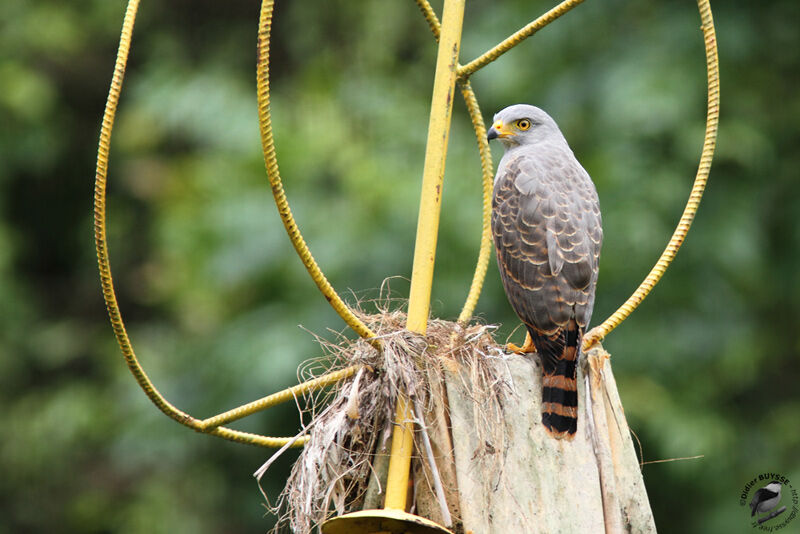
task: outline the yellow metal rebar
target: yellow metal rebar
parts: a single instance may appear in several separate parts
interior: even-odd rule
[[[354,365],[343,369],[325,374],[249,403],[199,422],[200,429],[207,431],[228,423],[235,421],[306,394],[312,391],[334,384],[355,374],[362,366]]]
[[[257,95],[260,132],[266,171],[278,211],[287,233],[297,253],[312,279],[332,307],[355,332],[380,350],[382,344],[369,327],[355,315],[333,288],[318,265],[304,239],[295,221],[285,193],[280,175],[272,131],[270,107],[269,64],[270,40],[274,4],[274,0],[263,0],[259,18],[257,72]]]
[[[461,91],[472,121],[480,156],[482,173],[482,226],[479,253],[468,295],[458,318],[458,324],[465,325],[471,319],[478,302],[488,268],[492,249],[491,220],[494,170],[485,126],[477,100],[469,82],[461,80]]]
[[[661,278],[673,260],[686,237],[699,207],[709,174],[717,137],[720,103],[719,68],[715,29],[709,0],[698,0],[698,4],[704,37],[707,68],[707,114],[705,135],[699,165],[690,195],[678,224],[670,240],[654,266],[633,294],[608,318],[602,323],[588,332],[583,341],[583,350],[587,350],[602,339],[627,318],[646,297]]]
[[[350,368],[325,375],[206,420],[200,420],[174,406],[161,394],[152,382],[138,360],[124,323],[117,299],[110,264],[106,231],[106,196],[112,131],[120,97],[139,4],[139,0],[129,0],[126,8],[114,70],[104,111],[98,145],[94,194],[94,236],[99,272],[103,294],[112,327],[127,365],[138,384],[150,400],[165,414],[176,421],[192,429],[241,443],[278,448],[291,442],[293,446],[302,446],[308,439],[304,436],[296,439],[288,437],[269,437],[226,428],[221,425],[324,386],[352,375],[355,368]]]
[[[413,445],[413,421],[408,399],[400,395],[396,407],[395,423],[390,452],[390,463],[387,478],[384,508],[405,510],[407,498],[410,467]]]
[[[467,78],[472,74],[496,59],[538,31],[563,15],[584,1],[585,0],[565,0],[494,47],[474,60],[459,68],[458,74],[460,78]]]
[[[464,0],[452,0],[445,3],[433,91],[422,183],[422,188],[411,282],[407,328],[414,332],[422,333],[426,331],[435,258],[442,193],[442,186],[458,63],[461,30],[463,18]]]
[[[422,184],[422,188],[409,302],[409,308],[406,326],[408,330],[422,335],[426,332],[434,267],[444,171],[458,64],[465,0],[445,0],[443,12],[432,98]],[[387,479],[385,508],[405,510],[413,433],[412,415],[407,399],[401,396],[398,400],[396,425],[392,440],[392,452]]]

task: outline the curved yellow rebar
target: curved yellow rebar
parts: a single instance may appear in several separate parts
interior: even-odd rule
[[[461,91],[472,121],[480,156],[482,171],[482,227],[479,254],[471,285],[466,301],[458,318],[458,324],[466,324],[471,318],[478,301],[483,285],[491,256],[492,247],[491,218],[494,170],[484,122],[476,97],[468,81],[461,81]]]
[[[269,50],[274,0],[263,0],[261,6],[258,35],[257,89],[259,121],[262,146],[267,174],[278,210],[288,235],[296,251],[311,277],[332,307],[358,335],[368,340],[374,346],[380,350],[380,342],[370,328],[354,315],[352,311],[342,300],[333,288],[317,264],[297,226],[286,198],[279,172],[271,125],[269,74]]]
[[[441,29],[441,24],[438,18],[428,0],[414,0],[428,23],[435,40],[438,41],[440,37]]]
[[[704,36],[707,67],[707,115],[704,141],[697,173],[689,198],[679,222],[665,249],[652,269],[634,293],[608,318],[598,326],[592,329],[584,338],[583,349],[587,350],[602,339],[630,315],[659,281],[679,250],[689,230],[700,203],[707,181],[715,147],[718,127],[720,99],[718,58],[715,31],[709,0],[698,0],[698,4]]]
[[[97,159],[94,198],[94,235],[103,294],[111,323],[121,349],[130,369],[137,381],[148,396],[160,410],[174,419],[184,423],[192,418],[169,403],[153,386],[147,375],[138,363],[129,339],[119,310],[110,269],[107,248],[105,212],[105,200],[111,135],[129,51],[132,33],[139,2],[138,0],[130,0],[126,9],[114,71],[102,122]]]
[[[476,59],[459,68],[458,74],[461,79],[465,79],[478,70],[482,68],[502,55],[538,31],[563,15],[584,1],[585,0],[565,0],[555,7],[506,39]]]
[[[340,370],[331,372],[270,395],[199,422],[200,429],[206,431],[248,416],[271,407],[296,398],[310,391],[330,385],[354,375],[362,366],[357,364]]]
[[[469,321],[473,314],[482,289],[491,255],[492,241],[490,224],[491,220],[491,208],[494,173],[490,149],[486,135],[486,130],[481,111],[473,90],[468,80],[463,79],[459,81],[462,95],[468,110],[476,136],[481,161],[482,173],[482,228],[478,258],[469,291],[464,305],[458,317],[458,323],[464,325]],[[441,24],[428,0],[415,0],[420,10],[428,23],[434,37],[438,42],[441,30]]]
[[[106,195],[111,135],[125,72],[139,0],[129,0],[126,10],[112,79],[102,121],[97,160],[94,195],[94,237],[103,294],[112,327],[126,362],[137,382],[151,401],[165,414],[182,424],[195,430],[238,442],[268,447],[281,447],[292,441],[292,446],[302,446],[308,438],[270,437],[225,428],[220,425],[236,420],[279,403],[287,401],[311,391],[332,384],[354,374],[356,366],[330,373],[222,414],[205,420],[199,420],[175,407],[157,390],[137,359],[123,321],[117,300],[110,265],[106,233]]]

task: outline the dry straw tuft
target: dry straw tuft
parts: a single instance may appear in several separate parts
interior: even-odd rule
[[[476,430],[487,443],[504,446],[502,434],[499,430],[502,413],[499,394],[506,385],[489,361],[503,354],[492,338],[493,326],[477,325],[463,327],[453,322],[434,320],[429,321],[427,336],[420,336],[405,329],[406,316],[403,312],[380,309],[378,314],[358,313],[359,317],[373,329],[382,340],[384,349],[381,353],[363,340],[341,340],[337,343],[319,339],[331,363],[326,370],[336,370],[356,364],[362,366],[353,378],[339,383],[331,390],[306,399],[306,411],[312,418],[301,434],[310,438],[294,465],[283,492],[270,510],[280,518],[274,532],[289,530],[295,533],[309,533],[328,517],[366,508],[381,507],[389,438],[397,396],[400,391],[410,396],[417,415],[435,413],[434,405],[447,407],[444,400],[443,373],[454,373],[469,384],[474,403],[476,420],[485,423]],[[443,495],[454,490],[455,480],[444,479],[444,489],[436,465],[444,461],[442,455],[452,457],[452,450],[441,451],[439,443],[433,445],[440,453],[434,462],[426,429],[429,421],[418,421],[415,443],[417,471],[424,474],[422,482],[428,495],[438,495],[443,517],[458,516],[456,503],[443,503]],[[286,449],[281,449],[255,474],[259,480],[269,466]],[[301,375],[317,374],[319,365],[305,367]],[[417,483],[416,495],[423,491]]]

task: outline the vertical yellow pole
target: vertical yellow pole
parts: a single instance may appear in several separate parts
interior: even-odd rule
[[[465,0],[445,0],[432,98],[422,184],[422,188],[411,282],[407,328],[412,331],[424,334],[426,330],[436,249],[443,180],[456,80]]]
[[[401,510],[405,511],[406,505],[410,472],[410,463],[413,445],[413,423],[411,419],[411,413],[407,398],[401,396],[398,398],[395,419],[395,425],[392,438],[384,508]]]
[[[408,330],[421,334],[426,332],[435,259],[443,180],[456,79],[464,10],[466,0],[445,0],[434,82],[422,183],[422,188],[410,292],[407,325]],[[392,437],[391,456],[387,480],[385,508],[405,510],[413,439],[412,413],[407,398],[401,396],[397,403],[395,430]]]

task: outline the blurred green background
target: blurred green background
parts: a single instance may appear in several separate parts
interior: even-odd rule
[[[138,389],[122,360],[105,315],[94,258],[91,211],[96,144],[124,9],[123,1],[3,0],[0,9],[0,417],[0,532],[265,532],[272,524],[251,474],[271,452],[193,433],[161,415]],[[680,255],[652,296],[606,341],[630,424],[642,442],[645,461],[699,455],[704,459],[646,465],[643,473],[657,524],[662,532],[748,532],[749,511],[738,505],[743,484],[762,471],[783,473],[800,489],[799,245],[800,168],[800,5],[794,0],[758,2],[714,2],[721,63],[722,109],[719,143],[704,204]],[[256,1],[173,0],[142,3],[113,140],[109,193],[109,245],[122,310],[139,357],[160,390],[180,408],[203,418],[294,383],[299,362],[321,354],[309,330],[332,339],[344,325],[316,291],[289,244],[269,194],[258,137],[255,90]],[[277,2],[272,50],[273,117],[279,159],[290,201],[313,252],[333,284],[350,299],[374,297],[386,276],[399,297],[407,293],[435,51],[428,28],[412,1],[340,0],[328,2]],[[705,71],[699,16],[693,1],[589,1],[472,78],[486,120],[505,105],[527,101],[551,112],[597,185],[604,214],[605,238],[594,323],[604,319],[632,292],[657,258],[678,220],[695,173],[705,121]],[[453,320],[464,301],[477,254],[480,228],[480,166],[465,107],[455,103],[435,279],[433,314]],[[554,1],[469,2],[465,21],[462,62],[471,59],[550,7]],[[477,312],[485,322],[500,323],[501,342],[517,327],[492,262]],[[252,417],[235,428],[275,435],[292,434],[298,426],[296,411],[289,407]],[[291,464],[291,454],[269,472],[265,487],[274,499]]]

